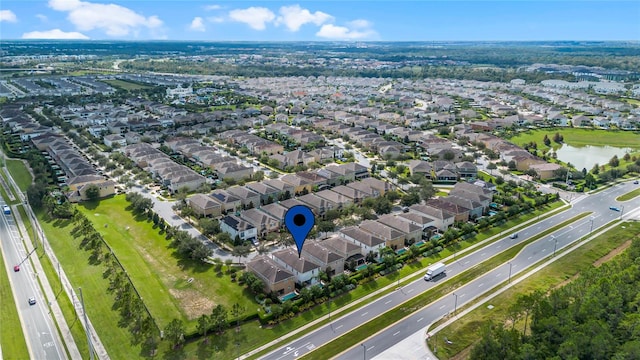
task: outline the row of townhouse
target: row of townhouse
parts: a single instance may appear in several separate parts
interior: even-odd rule
[[[245,131],[239,130],[229,130],[219,134],[218,137],[221,140],[229,140],[240,147],[244,146],[248,149],[250,154],[255,155],[259,155],[265,153],[268,155],[280,154],[284,152],[284,147],[278,143],[265,139],[253,134],[249,134]]]
[[[201,144],[198,140],[191,138],[185,138],[181,137],[168,140],[165,143],[173,152],[180,153],[186,158],[214,171],[219,179],[232,179],[237,181],[242,179],[249,178],[253,175],[253,167],[248,166],[238,163],[238,159],[228,156],[220,155],[215,148]]]
[[[167,155],[161,151],[146,143],[140,143],[126,146],[123,150],[124,154],[135,162],[137,166],[148,172],[164,186],[166,186],[172,193],[185,188],[192,192],[206,182],[206,178],[187,167],[176,163]]]
[[[430,203],[412,206],[409,212],[396,215],[386,214],[375,220],[367,220],[356,226],[352,226],[341,229],[338,234],[325,240],[313,240],[305,242],[300,255],[292,248],[276,251],[269,255],[258,256],[247,263],[247,269],[254,273],[264,281],[266,292],[272,292],[280,296],[294,292],[296,287],[302,287],[317,284],[320,271],[325,271],[333,275],[344,271],[348,263],[353,262],[358,265],[363,264],[367,256],[372,253],[379,258],[380,251],[385,247],[396,250],[421,239],[425,231],[434,228],[444,230],[453,224],[459,214],[445,210],[440,205],[446,202]],[[492,192],[479,185],[467,183],[459,183],[448,198],[465,199],[469,197],[476,198],[488,206],[491,199]],[[277,216],[283,217],[286,212],[285,206],[280,204],[271,204],[272,209],[265,209],[268,211],[277,212],[273,219]],[[252,209],[255,214],[260,209]]]
[[[456,163],[449,161],[439,160],[431,162],[423,160],[414,160],[409,161],[407,165],[411,174],[411,175],[420,174],[424,176],[428,179],[434,182],[457,182],[458,180],[475,179],[477,176],[477,166],[470,162],[465,161]]]
[[[65,137],[51,133],[46,133],[31,139],[34,146],[46,156],[53,168],[59,184],[64,187],[69,187],[65,194],[70,202],[77,202],[89,199],[86,192],[90,185],[98,186],[99,192],[99,197],[106,197],[115,194],[115,182],[107,179],[98,173],[97,169],[82,155],[76,147],[72,146]]]

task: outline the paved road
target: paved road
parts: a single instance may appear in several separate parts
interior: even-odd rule
[[[63,346],[46,304],[45,299],[37,283],[38,274],[33,269],[27,257],[28,256],[12,216],[0,214],[0,238],[2,242],[2,249],[7,271],[13,291],[27,344],[30,350],[29,356],[34,359],[67,359]],[[27,300],[31,297],[35,297],[36,305],[29,305]],[[20,271],[14,272],[13,266],[20,263]]]
[[[577,199],[570,210],[551,217],[520,231],[517,239],[511,239],[506,232],[504,238],[457,260],[449,264],[446,276],[434,282],[427,282],[420,279],[366,306],[344,316],[310,334],[281,347],[261,358],[266,359],[294,359],[346,333],[386,311],[452,277],[490,257],[545,230],[586,211],[592,211],[593,214],[528,245],[508,264],[503,264],[464,286],[457,289],[453,293],[438,299],[433,299],[433,303],[421,309],[406,309],[410,311],[417,311],[413,315],[369,338],[361,345],[349,349],[335,358],[340,359],[371,358],[383,352],[405,338],[423,329],[432,322],[451,313],[457,308],[486,292],[496,285],[508,279],[510,271],[512,276],[524,270],[532,264],[575,241],[590,232],[621,216],[626,211],[640,207],[640,197],[625,203],[617,204],[624,212],[609,211],[609,206],[616,204],[614,198],[638,186],[630,183],[618,185],[599,193]]]

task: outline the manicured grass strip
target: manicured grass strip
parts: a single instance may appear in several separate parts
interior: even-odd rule
[[[632,199],[638,196],[640,196],[640,188],[638,188],[631,191],[616,198],[616,201],[627,201]]]
[[[130,344],[130,336],[126,328],[119,326],[120,317],[117,311],[112,309],[114,301],[112,295],[107,294],[108,280],[103,277],[104,267],[90,264],[89,253],[79,249],[80,239],[73,238],[70,234],[71,227],[69,221],[57,220],[52,221],[45,218],[44,214],[38,213],[38,217],[43,230],[47,235],[48,240],[74,288],[82,287],[87,313],[97,333],[108,352],[109,356],[114,359],[128,359],[139,358],[140,347]],[[81,345],[82,341],[77,344]]]
[[[636,149],[640,149],[640,142],[638,142],[638,132],[614,130],[586,129],[572,128],[552,128],[546,129],[529,130],[522,132],[510,139],[514,144],[521,145],[533,141],[538,144],[538,149],[545,148],[543,141],[544,136],[547,135],[549,139],[553,139],[554,134],[557,132],[563,136],[565,143],[578,147],[587,145],[600,146],[628,147]],[[560,146],[552,141],[551,146]]]
[[[357,344],[388,326],[413,313],[414,309],[423,307],[433,300],[437,299],[466,284],[479,276],[511,259],[527,245],[551,233],[591,214],[587,212],[576,216],[548,229],[541,233],[492,257],[452,278],[452,281],[445,282],[409,300],[353,330],[301,357],[303,359],[327,359]]]
[[[3,304],[0,307],[0,345],[2,353],[2,357],[6,359],[17,359],[24,358],[28,355],[28,350],[13,295],[9,282],[8,274],[4,271],[5,267],[5,263],[3,258],[0,253],[0,304]]]
[[[430,347],[434,349],[434,342],[437,346],[437,355],[439,359],[448,359],[458,355],[462,352],[467,353],[468,347],[478,340],[484,326],[489,321],[499,324],[508,318],[508,310],[516,301],[517,295],[530,293],[536,290],[547,292],[572,280],[581,272],[594,265],[595,261],[608,260],[613,255],[618,254],[631,239],[637,240],[640,235],[640,223],[634,222],[628,222],[619,225],[585,244],[577,248],[567,255],[562,257],[489,301],[493,308],[489,309],[485,306],[478,307],[458,320],[438,332],[438,337],[433,336],[429,342]],[[516,322],[515,327],[521,331],[524,327],[524,322]],[[444,341],[445,337],[453,343],[449,345]]]
[[[32,177],[28,170],[24,164],[21,160],[11,159],[6,159],[6,165],[8,170],[16,183],[22,192],[26,192],[28,188],[32,182]]]

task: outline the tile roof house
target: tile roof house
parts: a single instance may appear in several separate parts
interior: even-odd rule
[[[278,190],[278,199],[282,194],[287,198],[289,198],[295,194],[294,191],[295,187],[292,185],[279,179],[266,179],[261,182],[268,186],[269,186]]]
[[[321,269],[320,265],[312,261],[306,257],[299,256],[296,250],[292,248],[287,248],[272,252],[272,259],[282,267],[292,273],[293,273],[296,279],[296,283],[302,286],[314,285],[319,282],[318,276]]]
[[[465,222],[469,220],[469,214],[471,209],[465,207],[461,205],[453,203],[447,201],[442,198],[432,198],[427,201],[426,205],[440,209],[448,212],[454,214],[455,222]]]
[[[435,220],[435,225],[441,232],[445,232],[455,221],[455,215],[448,211],[428,205],[416,204],[409,207],[409,211],[421,215],[426,216]]]
[[[284,221],[284,217],[288,209],[278,203],[272,203],[270,204],[264,205],[258,208],[258,210],[262,211],[281,222],[282,224]]]
[[[343,237],[335,235],[321,241],[321,243],[328,248],[332,249],[333,251],[339,255],[344,259],[346,259],[355,255],[361,254],[360,250],[360,246],[350,241]]]
[[[288,174],[281,177],[281,180],[293,186],[293,190],[295,194],[299,194],[303,192],[310,193],[313,189],[313,183],[309,180],[305,178],[299,176],[295,174]]]
[[[375,178],[369,177],[360,180],[360,183],[365,184],[378,191],[380,195],[380,196],[384,196],[386,192],[387,192],[394,189],[395,188],[392,184]]]
[[[230,215],[223,217],[220,221],[220,228],[222,232],[228,233],[233,240],[237,237],[244,241],[250,241],[257,238],[257,229],[253,225],[246,221],[234,215]]]
[[[222,211],[222,206],[219,202],[212,199],[209,195],[201,194],[195,194],[188,198],[188,202],[191,207],[196,214],[203,216],[213,216],[215,217],[221,215]]]
[[[297,197],[297,201],[298,200],[308,206],[313,212],[317,216],[323,217],[326,211],[330,210],[337,206],[336,204],[324,198],[312,193]]]
[[[270,232],[274,232],[280,229],[281,225],[282,224],[280,220],[267,214],[267,213],[257,209],[250,209],[241,212],[240,217],[248,222],[252,225],[257,229],[257,235],[260,237],[264,237]]]
[[[355,226],[352,226],[343,228],[339,231],[339,235],[344,238],[352,242],[360,247],[360,253],[365,256],[370,253],[374,253],[377,258],[379,256],[380,250],[386,246],[385,240],[371,233],[365,231]]]
[[[222,189],[217,189],[212,191],[210,195],[213,199],[221,204],[223,212],[227,212],[234,211],[241,208],[241,200],[235,196]]]
[[[268,204],[278,200],[279,190],[267,185],[263,182],[252,182],[245,185],[245,187],[258,194],[260,198],[260,204]]]
[[[407,234],[393,228],[378,221],[374,220],[365,220],[360,223],[359,228],[376,236],[384,240],[386,246],[394,250],[404,247],[404,244],[407,239]]]
[[[444,201],[454,204],[463,208],[468,209],[470,219],[475,219],[481,217],[483,213],[484,209],[482,203],[463,197],[453,195],[440,198]]]
[[[228,193],[240,199],[243,208],[250,208],[254,207],[259,206],[260,202],[260,195],[257,193],[249,189],[245,186],[233,186],[226,189]]]
[[[325,199],[331,203],[334,204],[333,209],[340,209],[354,203],[353,200],[348,197],[341,194],[332,190],[323,190],[315,193],[319,197]]]
[[[247,269],[260,278],[264,283],[265,292],[270,293],[274,293],[279,296],[289,294],[295,291],[295,276],[291,272],[284,269],[268,256],[260,255],[251,260],[246,263]]]
[[[314,262],[320,265],[323,270],[329,274],[329,276],[333,276],[337,274],[341,274],[344,270],[344,257],[334,251],[331,247],[325,246],[324,241],[314,241],[305,242],[301,255]]]
[[[405,235],[407,242],[412,243],[421,240],[422,236],[422,227],[403,220],[394,215],[388,214],[379,217],[377,220],[379,222],[401,232]]]
[[[366,194],[352,187],[349,187],[344,185],[340,185],[335,187],[330,190],[343,196],[351,200],[352,203],[357,204],[361,202],[367,197]],[[357,183],[356,181],[352,183]]]

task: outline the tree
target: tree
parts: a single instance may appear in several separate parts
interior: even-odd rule
[[[545,133],[543,140],[543,144],[544,142],[545,146],[549,147],[551,145],[551,141]]]
[[[211,317],[205,314],[202,314],[198,319],[198,332],[202,334],[205,339],[205,342],[208,342],[207,333],[209,329],[212,325]]]
[[[373,205],[373,209],[377,215],[387,214],[390,213],[392,209],[392,204],[387,198],[381,197],[383,198],[378,198],[376,202]]]
[[[234,303],[232,307],[232,311],[231,312],[233,316],[236,320],[236,323],[237,331],[239,331],[240,327],[239,328],[241,314],[245,311],[244,307],[243,307],[238,303]]]
[[[240,263],[242,257],[246,257],[250,252],[250,247],[245,245],[237,245],[239,246],[234,246],[232,250],[232,255],[238,257]]]
[[[220,231],[220,226],[218,220],[213,219],[204,217],[206,218],[199,219],[199,225],[204,235],[214,235],[219,233]]]
[[[609,165],[612,167],[618,167],[619,165],[619,160],[617,156],[618,155],[614,155],[609,161]]]
[[[321,221],[317,224],[317,228],[319,232],[324,233],[330,232],[335,230],[335,223],[334,225],[333,221]]]
[[[514,160],[510,160],[508,163],[508,166],[509,170],[516,170],[517,166],[516,162]]]
[[[165,338],[171,342],[173,348],[174,348],[180,345],[184,342],[184,324],[181,320],[177,319],[173,319],[164,329],[164,334]]]
[[[95,200],[99,198],[100,194],[100,188],[95,184],[90,184],[86,186],[85,194],[88,200]]]
[[[497,165],[495,163],[491,162],[487,165],[487,169],[490,170],[490,174],[492,175],[492,171],[496,169],[497,169]]]
[[[218,334],[222,333],[228,324],[228,316],[226,308],[223,305],[219,304],[213,308],[212,313],[210,318],[211,320],[212,330]]]

